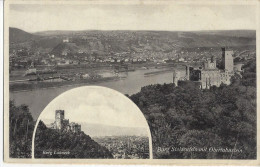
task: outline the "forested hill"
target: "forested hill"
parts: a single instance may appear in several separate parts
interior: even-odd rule
[[[40,122],[37,128],[35,143],[35,150],[39,150],[35,152],[35,157],[40,158],[103,158],[113,158],[112,155],[105,147],[101,146],[93,140],[87,135],[83,132],[77,134],[75,133],[60,133],[55,130],[46,127],[43,122]],[[11,158],[31,158],[32,142],[32,138],[35,122],[32,117],[30,112],[28,106],[24,105],[16,106],[14,101],[10,101],[9,106],[10,110],[9,125],[9,148],[10,152],[9,154]],[[57,152],[61,151],[70,152],[70,154],[54,155],[47,154],[43,154],[43,151],[52,151],[52,154],[55,150]]]
[[[175,87],[174,84],[154,85],[143,87],[139,93],[131,96],[131,98],[138,106],[145,116],[149,124],[152,136],[154,158],[173,158],[180,159],[184,158],[203,159],[256,159],[256,65],[255,60],[244,65],[244,71],[242,80],[237,74],[232,79],[232,83],[230,86],[222,85],[218,88],[214,87],[208,90],[201,90],[188,84],[184,87]],[[206,151],[182,151],[189,148],[206,149]],[[209,150],[211,148],[216,151]]]
[[[26,42],[31,40],[39,38],[38,37],[38,36],[27,32],[17,28],[10,27],[9,30],[9,39],[11,43],[19,43]]]
[[[176,31],[126,31],[128,30],[120,31],[68,31],[52,31],[33,33],[28,33],[18,29],[10,28],[10,41],[16,45],[23,42],[22,46],[37,50],[42,49],[57,54],[57,53],[61,54],[65,50],[70,50],[71,53],[82,52],[90,53],[94,52],[100,55],[104,55],[110,52],[112,53],[131,52],[171,52],[174,50],[179,50],[180,48],[213,47],[223,47],[256,46],[256,31],[254,30],[205,31],[192,31],[188,32]],[[68,38],[70,43],[62,44],[63,39],[67,39]]]
[[[37,129],[35,137],[35,157],[38,158],[89,158],[93,159],[106,158],[113,158],[112,154],[109,151],[109,150],[104,147],[99,145],[98,143],[91,139],[91,137],[87,135],[83,132],[78,133],[66,132],[60,132],[54,129],[47,128],[43,122],[41,121],[38,126]]]

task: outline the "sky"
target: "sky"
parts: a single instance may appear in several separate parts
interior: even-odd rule
[[[59,5],[47,4],[43,5],[35,4],[28,5],[20,4],[10,4],[9,19],[9,26],[19,28],[28,32],[35,32],[51,30],[154,30],[177,31],[216,30],[251,29],[256,29],[256,5],[171,5],[138,4],[124,5],[117,5],[119,4],[107,5],[94,4],[88,5]]]
[[[50,102],[42,112],[38,118],[47,124],[54,122],[55,118],[55,110],[65,110],[65,119],[69,119],[70,122],[82,123],[97,124],[116,126],[125,127],[137,127],[148,128],[148,125],[144,116],[137,106],[128,98],[124,95],[116,91],[109,88],[94,86],[85,86],[72,89],[60,95]]]

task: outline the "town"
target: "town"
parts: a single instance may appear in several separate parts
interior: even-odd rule
[[[149,142],[148,137],[140,136],[104,136],[102,137],[93,137],[94,140],[101,145],[106,147],[112,154],[115,159],[149,159]]]
[[[9,162],[23,160],[28,157],[28,162],[38,163],[61,161],[65,163],[92,163],[145,164],[177,165],[193,161],[198,165],[202,165],[212,160],[217,163],[229,165],[247,162],[254,165],[259,158],[257,119],[257,56],[258,3],[253,2],[231,2],[225,3],[209,2],[203,3],[150,1],[99,3],[92,1],[76,3],[68,2],[35,3],[31,2],[5,2],[5,14],[4,57],[4,105],[4,121],[8,128],[4,128],[5,146],[4,161]]]
[[[175,32],[169,32],[172,38],[163,34],[159,37],[157,36],[160,32],[93,32],[89,32],[70,32],[59,35],[55,35],[42,32],[41,34],[29,34],[33,35],[32,39],[21,42],[16,40],[11,40],[9,53],[10,91],[32,90],[39,88],[46,88],[66,85],[85,84],[92,84],[114,80],[119,80],[127,77],[127,72],[133,72],[137,70],[147,70],[147,74],[153,74],[160,73],[174,69],[184,65],[193,66],[199,66],[213,56],[218,65],[222,60],[222,54],[221,47],[225,47],[225,44],[208,45],[196,46],[200,44],[188,44],[185,40],[189,34],[181,33],[177,33],[177,38]],[[225,48],[233,50],[234,65],[243,63],[245,61],[255,58],[256,53],[255,46],[248,43],[248,39],[235,38],[231,40],[234,43],[247,41],[247,45],[231,46]],[[20,31],[10,28],[14,34],[21,33]],[[226,40],[225,37],[219,36],[219,40]],[[149,71],[152,69],[156,69],[156,71]],[[250,38],[249,40],[255,40]]]

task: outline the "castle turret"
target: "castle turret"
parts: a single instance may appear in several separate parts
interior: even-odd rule
[[[55,113],[55,121],[56,129],[62,129],[63,127],[62,128],[64,117],[64,110],[56,110]]]

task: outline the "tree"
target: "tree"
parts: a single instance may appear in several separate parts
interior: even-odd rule
[[[15,158],[30,158],[31,156],[31,147],[32,135],[34,127],[34,122],[29,110],[28,106],[24,105],[16,106],[14,101],[10,101],[9,104],[9,141],[10,153],[10,157]]]
[[[256,75],[255,71],[256,66],[253,60],[244,65],[244,71],[241,75],[235,75],[232,79],[231,85],[222,85],[219,87],[212,87],[208,90],[201,90],[189,84],[184,85],[181,87],[176,87],[172,84],[157,85],[150,85],[142,88],[140,92],[130,97],[139,107],[147,119],[152,135],[154,158],[196,158],[200,159],[204,158],[225,159],[256,159]],[[165,148],[174,147],[178,148],[189,147],[208,147],[224,148],[242,150],[242,152],[209,152],[191,151],[193,152],[178,151],[165,153],[159,152],[157,148]]]

